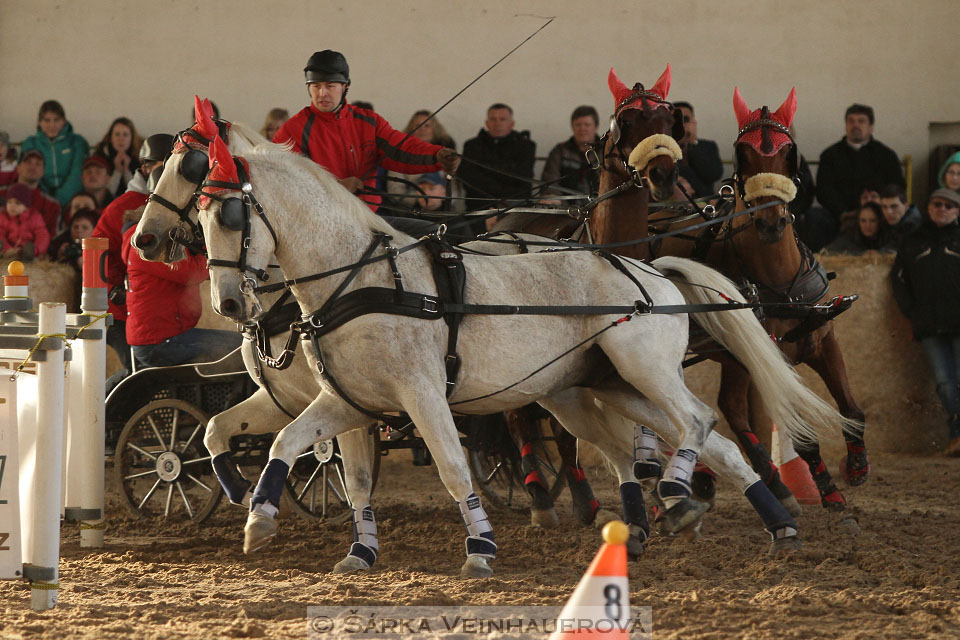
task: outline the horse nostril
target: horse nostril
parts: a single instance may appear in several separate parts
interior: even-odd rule
[[[157,244],[158,240],[157,236],[150,234],[140,234],[135,237],[134,242],[135,246],[139,249],[146,249],[154,247]]]
[[[226,317],[235,318],[239,314],[240,308],[239,301],[233,298],[226,298],[221,301],[219,312],[220,314]]]

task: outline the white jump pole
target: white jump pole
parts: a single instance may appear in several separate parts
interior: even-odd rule
[[[104,547],[105,402],[106,354],[106,321],[98,318],[88,329],[100,329],[101,338],[96,340],[85,340],[83,347],[83,420],[79,430],[72,432],[79,440],[78,454],[82,468],[78,474],[80,502],[80,527],[81,547]],[[106,278],[106,261],[109,242],[106,238],[93,237],[82,240],[83,264],[81,310],[84,314],[97,315],[106,313],[108,306],[108,292]]]
[[[60,349],[45,349],[45,359],[38,363],[37,445],[35,451],[33,490],[34,507],[32,511],[33,551],[28,576],[35,576],[31,581],[31,609],[46,610],[56,606],[58,595],[62,462],[64,399],[64,349],[62,340]],[[39,331],[41,335],[66,334],[66,305],[62,303],[40,303],[39,308]]]

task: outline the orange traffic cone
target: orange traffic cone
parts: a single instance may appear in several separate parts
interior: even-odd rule
[[[781,480],[791,491],[800,504],[817,505],[821,503],[820,495],[806,462],[798,456],[789,437],[782,437],[775,423],[772,429],[772,460],[779,468]]]
[[[605,541],[557,619],[557,625],[549,640],[555,640],[600,635],[611,638],[629,638],[631,620],[629,602],[629,586],[627,574],[627,558],[626,543],[629,536],[629,527],[621,521],[612,521],[604,526],[602,534]]]

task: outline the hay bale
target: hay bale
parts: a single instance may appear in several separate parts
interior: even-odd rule
[[[67,306],[68,312],[79,312],[79,293],[80,275],[78,271],[70,265],[44,260],[35,260],[25,264],[25,275],[30,276],[29,293],[35,304],[42,302],[64,302]],[[6,260],[1,263],[4,276],[8,273],[7,267],[11,260]]]

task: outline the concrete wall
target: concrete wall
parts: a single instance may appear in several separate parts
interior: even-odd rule
[[[876,138],[919,160],[927,155],[929,121],[958,121],[957,78],[951,47],[960,19],[960,3],[955,0],[724,0],[597,2],[489,0],[481,2],[355,0],[343,1],[159,0],[151,3],[116,0],[0,0],[0,125],[17,141],[33,132],[38,105],[47,98],[61,99],[75,128],[92,141],[99,139],[114,116],[129,115],[143,133],[178,130],[187,124],[194,92],[213,98],[226,118],[259,126],[269,108],[280,105],[294,111],[308,103],[300,72],[309,54],[321,48],[336,48],[348,56],[354,81],[350,97],[372,101],[382,115],[400,129],[414,110],[439,106],[544,22],[541,16],[556,16],[556,21],[448,107],[439,117],[460,144],[478,132],[490,102],[505,101],[515,108],[518,127],[530,129],[542,155],[569,135],[568,116],[577,104],[593,103],[605,118],[613,104],[606,87],[606,71],[614,65],[625,82],[651,85],[669,61],[674,69],[673,99],[690,99],[697,107],[702,137],[718,140],[727,157],[737,128],[730,103],[734,85],[739,85],[750,106],[778,106],[794,84],[800,101],[796,121],[803,152],[810,159],[842,136],[843,109],[854,100],[874,105],[878,115]]]

